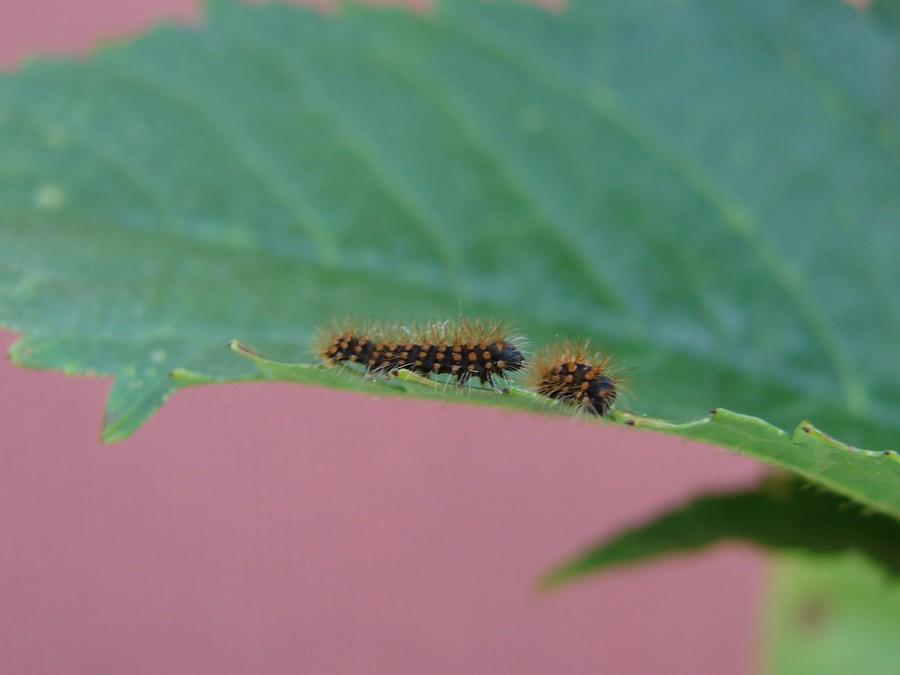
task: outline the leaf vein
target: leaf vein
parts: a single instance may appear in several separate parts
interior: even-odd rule
[[[432,241],[447,271],[458,298],[466,297],[465,285],[463,281],[463,257],[460,245],[447,235],[446,228],[440,224],[441,218],[430,206],[422,202],[377,147],[368,140],[359,125],[350,120],[347,113],[325,90],[322,80],[297,60],[293,60],[294,67],[286,67],[282,61],[269,54],[268,49],[272,45],[264,45],[255,40],[249,40],[241,34],[234,33],[234,37],[243,45],[257,55],[265,58],[280,70],[288,72],[297,87],[297,91],[308,95],[307,101],[315,105],[320,118],[339,132],[338,136],[360,161],[371,169],[369,176],[382,185],[385,194],[406,213],[410,216],[412,222],[426,238]],[[285,50],[279,46],[277,51],[283,55]]]
[[[513,168],[521,164],[514,155],[501,145],[491,141],[489,133],[473,111],[464,109],[453,97],[442,95],[438,87],[432,86],[427,79],[403,62],[394,58],[378,58],[380,63],[405,79],[421,93],[436,103],[454,123],[462,136],[472,148],[487,157],[507,186],[521,198],[523,202],[532,206],[532,210],[541,215],[536,220],[549,235],[554,238],[581,274],[591,281],[591,287],[604,305],[610,305],[620,312],[626,313],[628,308],[610,279],[600,274],[598,266],[584,254],[585,249],[580,244],[577,229],[569,215],[547,205],[550,200],[545,185],[540,181],[530,181]],[[380,54],[372,54],[377,59]],[[556,228],[550,225],[556,223]]]
[[[623,102],[609,89],[598,84],[591,90],[585,91],[564,72],[544,66],[505,43],[499,44],[474,30],[457,32],[472,44],[516,66],[548,86],[568,93],[583,101],[601,119],[615,127],[661,165],[673,171],[700,197],[720,215],[719,222],[740,236],[754,253],[764,269],[785,293],[834,366],[848,409],[860,414],[868,403],[868,390],[858,370],[854,368],[836,333],[815,306],[800,280],[791,273],[778,253],[764,242],[759,224],[750,210],[726,188],[720,185],[695,161],[669,147],[647,127],[639,124],[637,113],[627,113]]]
[[[205,123],[206,127],[225,141],[225,145],[231,153],[284,208],[293,219],[306,230],[319,249],[319,255],[326,266],[333,267],[338,264],[339,250],[332,234],[325,221],[305,204],[294,197],[291,184],[287,176],[274,160],[265,156],[263,149],[240,123],[234,122],[168,71],[138,69],[119,69],[112,72],[124,81],[134,86],[144,88],[159,98],[168,101],[193,115],[197,119]]]

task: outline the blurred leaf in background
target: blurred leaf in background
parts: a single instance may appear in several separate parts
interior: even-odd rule
[[[705,495],[652,521],[624,531],[564,563],[546,577],[543,584],[549,588],[615,566],[653,559],[666,554],[694,551],[727,541],[751,542],[773,550],[804,551],[830,556],[851,551],[896,578],[900,573],[900,522],[882,515],[861,513],[852,503],[829,492],[822,491],[786,475],[771,475],[753,490]]]
[[[766,610],[769,617],[764,634],[764,672],[780,675],[822,675],[850,673],[894,673],[900,663],[900,643],[897,639],[897,618],[900,614],[900,586],[879,567],[856,555],[847,555],[837,559],[795,555],[781,559],[778,567],[774,569]]]

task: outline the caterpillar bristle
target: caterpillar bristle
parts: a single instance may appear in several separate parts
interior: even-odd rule
[[[389,373],[403,368],[426,377],[433,375],[450,375],[461,385],[474,378],[493,387],[495,377],[506,381],[509,373],[522,369],[525,364],[525,357],[521,347],[521,340],[511,334],[503,322],[481,319],[462,319],[417,323],[395,324],[374,323],[362,324],[352,319],[335,320],[330,330],[320,330],[313,350],[325,365],[333,365],[343,362],[358,362],[370,372]]]
[[[607,415],[612,408],[621,390],[622,379],[615,375],[615,367],[610,356],[591,352],[589,340],[579,344],[567,339],[541,349],[535,355],[528,383],[529,388],[541,395],[572,405],[597,416]]]

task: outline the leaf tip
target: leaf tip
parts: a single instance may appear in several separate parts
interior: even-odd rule
[[[31,350],[25,339],[21,338],[12,343],[7,352],[7,358],[10,363],[19,366],[25,365]]]
[[[200,384],[205,384],[217,381],[216,379],[200,373],[191,370],[187,368],[180,367],[174,369],[169,372],[169,377],[176,382],[179,387]]]
[[[567,576],[562,568],[556,568],[543,575],[538,581],[535,586],[536,592],[541,595],[547,595],[557,590],[559,586],[563,584]]]
[[[234,4],[228,0],[203,0],[201,4],[205,15],[209,17],[214,17]]]
[[[125,426],[121,417],[116,417],[105,415],[100,430],[100,440],[104,443],[113,443],[123,440],[131,434],[133,431]]]
[[[235,352],[244,356],[252,356],[259,357],[261,355],[247,345],[236,339],[230,339],[227,344],[230,349]]]

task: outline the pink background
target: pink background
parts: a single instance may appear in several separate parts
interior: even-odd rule
[[[576,421],[538,418],[459,406],[379,399],[276,383],[204,387],[180,391],[136,436],[113,446],[98,443],[97,430],[108,381],[17,369],[3,361],[0,372],[0,674],[283,673],[618,673],[712,674],[753,672],[762,557],[734,546],[607,574],[543,597],[534,593],[533,583],[547,567],[587,543],[706,489],[746,484],[761,472],[756,464],[729,453],[625,428],[591,429]],[[126,34],[162,17],[196,17],[189,0],[0,0],[0,64],[7,69],[36,51],[80,51],[99,39]],[[11,345],[13,334],[0,332],[0,349]]]

